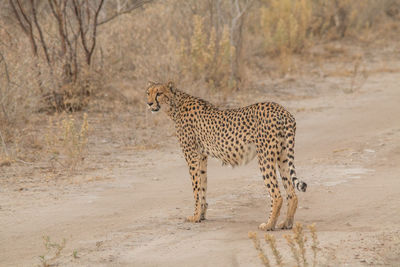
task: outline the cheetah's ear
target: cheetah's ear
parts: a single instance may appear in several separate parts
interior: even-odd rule
[[[172,91],[175,89],[175,85],[174,82],[170,81],[169,81],[167,85],[167,88]]]
[[[148,86],[149,87],[155,85],[155,82],[151,81],[148,81],[147,87]]]

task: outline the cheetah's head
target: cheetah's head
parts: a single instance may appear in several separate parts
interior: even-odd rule
[[[168,103],[172,96],[174,85],[171,81],[166,84],[157,83],[151,82],[148,83],[148,86],[146,91],[147,97],[147,103],[149,107],[149,108],[152,112],[156,112],[160,110],[162,104]]]

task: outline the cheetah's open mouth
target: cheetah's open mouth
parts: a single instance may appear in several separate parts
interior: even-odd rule
[[[154,107],[150,107],[150,109],[152,113],[157,112],[160,110],[160,106],[156,106]]]

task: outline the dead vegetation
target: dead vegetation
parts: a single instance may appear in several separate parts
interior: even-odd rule
[[[45,150],[51,164],[54,173],[57,169],[69,170],[72,171],[84,160],[88,150],[89,126],[87,114],[84,112],[81,123],[77,123],[73,115],[63,116],[64,118],[60,119],[59,117],[50,117],[48,123],[48,129],[45,136],[46,146]]]
[[[308,227],[312,241],[311,245],[307,244],[307,238],[304,232],[303,224],[297,223],[293,229],[293,235],[283,235],[291,252],[293,258],[296,264],[295,266],[302,267],[310,266],[311,261],[312,262],[311,266],[319,266],[319,264],[323,264],[318,262],[317,254],[321,250],[318,245],[319,243],[317,238],[317,234],[315,224],[308,226]],[[276,244],[276,240],[274,235],[269,234],[265,234],[264,237],[265,241],[270,249],[277,266],[293,266],[291,262],[288,262],[288,259],[284,259],[281,253]],[[260,241],[257,237],[257,234],[254,232],[249,232],[248,236],[252,241],[260,259],[264,266],[275,266],[270,260],[267,252],[263,249]],[[307,248],[312,252],[312,256],[308,257]]]
[[[266,0],[200,1],[165,1],[137,0],[113,1],[101,0],[91,1],[73,0],[37,1],[9,0],[0,4],[0,164],[3,169],[17,162],[27,165],[45,161],[53,168],[62,168],[61,158],[50,152],[46,138],[49,128],[47,116],[54,118],[65,112],[71,114],[72,118],[64,113],[64,120],[74,120],[76,131],[81,128],[84,111],[90,117],[91,112],[117,114],[128,111],[134,114],[137,126],[132,147],[141,148],[157,146],[147,144],[148,134],[141,136],[147,126],[141,114],[144,110],[141,90],[148,80],[174,80],[188,91],[203,96],[210,93],[214,95],[226,95],[229,91],[241,96],[259,86],[258,81],[268,79],[279,79],[308,72],[319,77],[342,77],[346,79],[343,91],[347,93],[357,92],[371,73],[378,71],[398,71],[388,66],[371,69],[366,68],[367,58],[362,48],[377,45],[397,37],[400,3],[394,0],[374,1]],[[82,153],[70,150],[65,157],[83,158]],[[358,44],[356,51],[343,44],[348,40]],[[336,61],[342,62],[342,67],[332,69],[329,64]],[[77,166],[83,160],[75,160],[73,165]],[[65,142],[66,137],[57,136]]]
[[[296,80],[340,78],[340,91],[349,94],[356,94],[371,75],[381,72],[400,72],[399,68],[386,59],[397,56],[400,14],[400,0],[228,0],[208,1],[96,0],[92,1],[78,0],[10,0],[0,2],[0,180],[4,183],[27,183],[11,187],[20,190],[29,186],[28,180],[40,179],[57,182],[59,177],[67,181],[75,174],[85,175],[87,164],[91,168],[110,167],[109,159],[115,156],[106,148],[117,147],[118,153],[128,149],[137,152],[163,149],[165,138],[173,135],[174,129],[165,126],[164,117],[151,117],[147,114],[143,96],[143,89],[148,80],[173,80],[186,91],[201,96],[215,97],[217,102],[224,102],[224,96],[228,94],[231,101],[248,104],[246,97],[270,84],[274,94],[287,97],[285,87],[293,87]],[[315,226],[308,226],[309,232],[298,224],[293,230],[293,234],[284,236],[289,258],[279,246],[282,240],[272,235],[264,235],[267,251],[254,233],[248,233],[264,266],[318,266],[322,261]],[[65,247],[65,240],[58,243],[44,237],[46,253],[39,258],[43,267],[55,265]],[[381,253],[395,264],[399,258],[395,248],[390,247]],[[384,53],[378,63],[370,52],[378,50]],[[78,251],[73,251],[72,258],[79,258]],[[89,176],[86,180],[97,180]]]
[[[46,254],[44,255],[40,255],[39,258],[41,262],[40,266],[45,267],[53,266],[55,265],[55,261],[61,256],[61,252],[64,250],[66,243],[66,239],[64,239],[59,243],[53,242],[51,241],[49,236],[43,236],[44,246],[46,250]]]

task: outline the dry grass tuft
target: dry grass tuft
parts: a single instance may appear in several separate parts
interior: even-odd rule
[[[46,254],[44,255],[39,256],[39,257],[41,261],[41,266],[45,267],[54,266],[55,264],[55,260],[59,258],[61,255],[62,250],[65,248],[66,243],[66,239],[64,239],[59,243],[51,242],[50,237],[48,236],[43,236],[44,244],[46,250]]]
[[[284,235],[287,244],[291,251],[292,256],[296,263],[296,266],[301,266],[305,267],[308,266],[307,256],[307,248],[310,247],[313,253],[313,259],[312,257],[313,266],[316,266],[318,262],[317,259],[317,254],[320,250],[318,241],[317,236],[315,224],[308,226],[312,240],[311,247],[306,244],[307,238],[304,233],[302,224],[297,223],[293,229],[293,235]],[[276,245],[276,240],[274,236],[266,233],[264,237],[266,242],[269,246],[275,259],[277,266],[283,266],[288,265],[283,262],[283,258],[281,253]],[[263,250],[255,232],[249,232],[248,236],[252,240],[260,258],[262,262],[265,266],[270,266],[267,254]]]
[[[265,234],[264,236],[265,240],[269,245],[269,246],[271,249],[273,254],[276,261],[277,266],[283,266],[283,261],[282,256],[276,246],[276,240],[274,236],[269,234]]]
[[[248,236],[253,242],[254,246],[258,253],[258,256],[262,262],[264,266],[268,267],[271,266],[269,260],[267,256],[263,250],[260,243],[259,239],[257,238],[257,234],[254,232],[250,232],[249,231]]]
[[[308,29],[310,22],[312,13],[311,2],[310,0],[293,1],[294,0],[272,0],[268,2],[268,6],[261,9],[261,26],[265,34],[265,49],[269,52],[278,54],[284,54],[296,52],[301,52],[307,44],[308,40]]]
[[[339,0],[335,1],[315,0],[264,0],[259,10],[260,24],[259,30],[254,30],[263,36],[262,46],[262,50],[273,57],[277,57],[279,63],[277,67],[282,75],[299,70],[293,56],[295,54],[303,54],[309,48],[313,46],[322,40],[336,40],[348,36],[356,37],[359,41],[371,42],[376,41],[376,35],[371,34],[373,27],[377,25],[384,25],[385,12],[389,14],[394,2],[390,0],[379,1],[371,0],[361,1]],[[343,51],[330,51],[331,55]]]
[[[300,254],[299,253],[298,249],[296,247],[295,241],[293,237],[289,235],[284,235],[284,239],[285,238],[290,249],[293,257],[297,264],[297,266],[301,266]]]
[[[50,162],[52,163],[53,169],[56,169],[53,163],[57,162],[65,169],[73,171],[85,158],[88,152],[89,125],[87,113],[85,113],[82,118],[82,122],[78,123],[73,115],[69,115],[61,120],[59,118],[54,122],[52,117],[49,118],[48,127],[48,131],[45,137],[46,143],[46,150],[50,158]]]
[[[185,75],[190,75],[195,80],[203,79],[211,89],[230,89],[235,87],[235,82],[232,78],[231,61],[235,53],[235,49],[230,42],[230,33],[227,25],[224,26],[222,32],[217,32],[217,29],[213,26],[209,32],[207,32],[205,27],[204,18],[196,14],[193,18],[193,32],[189,42],[187,42],[182,38],[180,42],[180,48],[178,52],[180,60],[182,71]],[[222,35],[218,39],[217,35]]]
[[[300,223],[296,223],[296,224],[293,229],[294,234],[294,238],[298,246],[298,250],[300,255],[303,262],[303,266],[307,266],[306,253],[305,242],[306,244],[307,238],[303,232],[303,227]]]
[[[312,244],[311,248],[313,252],[313,266],[316,266],[317,262],[317,254],[320,249],[318,248],[319,242],[318,242],[316,230],[315,223],[312,224],[308,226],[308,227],[311,233],[312,240]]]
[[[263,32],[264,40],[263,46],[265,51],[274,56],[278,56],[280,65],[279,69],[282,75],[293,70],[294,64],[292,54],[302,52],[311,42],[308,29],[310,24],[312,13],[311,0],[303,0],[299,1],[287,0],[272,0],[268,1],[268,5],[261,8],[261,28]]]

